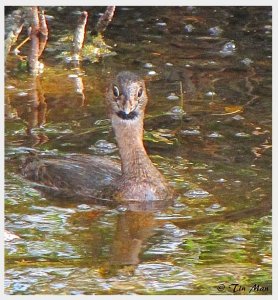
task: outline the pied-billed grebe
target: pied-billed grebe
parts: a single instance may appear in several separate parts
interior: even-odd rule
[[[143,126],[144,112],[148,99],[144,81],[134,74],[130,72],[120,72],[109,86],[106,94],[106,98],[113,129],[115,133],[121,159],[121,166],[110,158],[86,155],[71,155],[61,158],[50,157],[43,160],[37,157],[28,157],[24,162],[22,169],[24,176],[33,181],[40,183],[40,186],[64,196],[72,196],[90,199],[101,198],[107,198],[119,201],[127,200],[143,201],[168,200],[173,197],[173,191],[168,184],[162,175],[153,164],[146,153],[143,143]]]

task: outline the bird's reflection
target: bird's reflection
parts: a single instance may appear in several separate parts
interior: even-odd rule
[[[170,222],[179,228],[193,229],[197,226],[211,223],[228,222],[235,222],[246,218],[262,216],[269,214],[271,210],[271,203],[267,201],[264,204],[258,207],[249,208],[242,210],[229,211],[217,216],[207,216],[184,221],[179,219],[165,220],[157,219],[154,211],[148,211],[144,210],[138,211],[127,211],[118,215],[116,227],[116,230],[110,250],[110,257],[109,262],[105,267],[105,274],[109,276],[113,274],[124,267],[133,266],[133,270],[140,262],[140,255],[145,244],[155,233],[158,228],[163,226],[165,223]]]
[[[127,211],[126,213],[119,215],[117,222],[116,228],[116,232],[111,250],[111,254],[110,263],[113,265],[135,265],[139,263],[139,256],[143,243],[154,234],[154,230],[158,224],[154,217],[153,212],[137,211]]]

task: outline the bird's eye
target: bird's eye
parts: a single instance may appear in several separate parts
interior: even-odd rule
[[[113,88],[113,93],[115,97],[119,97],[120,95],[120,93],[118,87],[114,85]]]
[[[143,92],[143,88],[142,87],[140,88],[139,89],[137,93],[137,96],[140,98],[142,96]]]

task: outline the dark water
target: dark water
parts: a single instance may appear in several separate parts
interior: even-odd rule
[[[35,81],[18,67],[17,58],[10,56],[7,61],[5,83],[5,140],[6,144],[5,205],[6,229],[21,237],[5,243],[5,292],[9,294],[271,294],[271,154],[272,30],[271,7],[119,7],[105,35],[105,41],[117,55],[106,54],[93,64],[86,60],[78,70],[65,62],[60,53],[66,50],[66,36],[72,34],[77,16],[74,11],[87,9],[91,20],[96,20],[102,8],[69,8],[47,8],[46,13],[55,17],[48,20],[50,35],[42,60],[45,65],[44,73]],[[32,148],[46,154],[61,155],[65,153],[88,153],[118,157],[117,149],[109,143],[115,143],[107,117],[104,98],[106,83],[111,75],[121,70],[134,70],[146,79],[150,101],[147,110],[144,142],[151,159],[158,166],[180,195],[176,203],[163,211],[153,212],[134,212],[83,203],[63,201],[53,196],[45,198],[17,173],[18,158]]]

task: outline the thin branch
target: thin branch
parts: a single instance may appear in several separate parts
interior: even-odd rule
[[[40,25],[38,13],[38,8],[39,7],[35,6],[31,8],[32,20],[31,31],[30,35],[31,43],[30,52],[28,56],[28,64],[29,72],[34,75],[38,75],[39,64],[38,60],[39,56],[39,47],[40,49],[39,42],[39,33]]]
[[[85,11],[83,11],[78,21],[78,24],[74,34],[73,45],[73,55],[74,55],[76,60],[80,60],[79,59],[80,52],[83,47],[84,40],[85,34],[85,28],[87,23],[88,13]]]
[[[38,52],[39,57],[40,57],[42,53],[45,48],[48,38],[48,29],[45,16],[43,9],[39,14],[40,29],[39,44],[39,54]]]
[[[30,40],[30,37],[29,36],[23,40],[19,45],[14,48],[13,52],[16,54],[18,54],[20,52],[19,49],[20,48]]]
[[[96,26],[96,31],[101,34],[105,31],[107,27],[110,23],[111,22],[114,15],[115,9],[116,6],[108,6],[106,9],[106,10],[103,15],[102,15],[98,21],[97,25]]]
[[[10,16],[8,16],[5,20],[5,28],[6,32],[5,41],[5,61],[11,49],[11,48],[16,42],[20,33],[21,33],[24,23],[24,11],[20,10],[16,10],[12,12]]]

